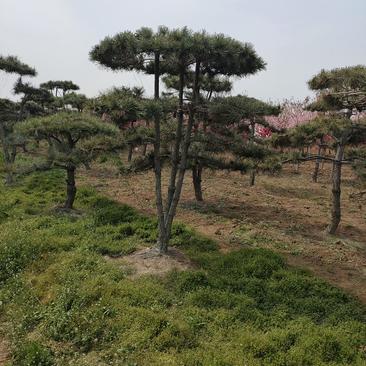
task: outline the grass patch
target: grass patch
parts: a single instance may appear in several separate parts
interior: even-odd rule
[[[157,234],[157,221],[141,215],[133,209],[100,196],[90,189],[82,188],[78,190],[76,205],[81,215],[58,214],[53,208],[63,197],[63,172],[54,171],[25,177],[17,186],[10,188],[0,187],[2,198],[0,232],[0,319],[14,348],[12,365],[193,365],[271,365],[278,366],[301,365],[364,365],[366,361],[365,347],[366,341],[365,309],[348,295],[303,271],[287,267],[281,256],[265,249],[244,249],[224,255],[217,250],[217,244],[180,224],[174,225],[172,244],[182,249],[196,264],[197,269],[181,272],[173,271],[163,278],[149,276],[132,279],[121,269],[104,259],[103,255],[123,255],[155,242]]]

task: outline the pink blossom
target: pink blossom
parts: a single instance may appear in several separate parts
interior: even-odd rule
[[[277,116],[267,116],[266,121],[272,126],[278,129],[287,129],[295,127],[299,125],[307,123],[317,117],[318,113],[306,110],[306,106],[309,101],[307,98],[304,101],[286,100],[282,103],[282,109],[281,113]]]

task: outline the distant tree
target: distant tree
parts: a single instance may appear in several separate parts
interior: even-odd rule
[[[51,81],[53,80],[40,84],[40,88],[46,89],[52,92],[55,97],[60,97],[60,96],[64,97],[67,93],[71,91],[75,91],[80,89],[79,86],[71,81]],[[61,90],[62,94],[63,95],[58,95],[59,90],[60,92]]]
[[[360,65],[356,66],[339,68],[327,71],[323,70],[312,78],[308,83],[310,89],[317,92],[317,99],[315,103],[313,103],[313,109],[327,112],[345,110],[347,116],[351,117],[354,109],[360,112],[366,109],[366,66]]]
[[[212,134],[208,130],[208,105],[212,98],[220,96],[231,91],[232,84],[228,77],[222,77],[211,75],[201,75],[200,80],[200,90],[199,101],[197,107],[198,111],[196,120],[194,124],[194,144],[189,150],[189,154],[188,165],[192,172],[192,179],[196,200],[203,201],[202,186],[202,176],[204,167],[208,165],[210,168],[228,166],[222,162],[217,160],[217,153],[226,150],[227,145],[219,147],[212,144],[214,140],[219,143],[218,139],[213,138]],[[179,93],[180,83],[180,76],[170,74],[163,77],[163,81],[168,91],[168,95]],[[185,82],[183,94],[186,100],[190,100],[192,96],[194,73],[191,71],[185,74]],[[211,140],[210,142],[204,135],[210,134]]]
[[[316,111],[312,111],[308,109],[309,101],[308,97],[304,100],[299,100],[287,99],[280,103],[281,111],[278,115],[266,116],[266,120],[270,126],[272,126],[277,130],[286,130],[295,127],[299,125],[305,124],[316,118],[318,114]]]
[[[326,231],[331,234],[335,234],[341,219],[341,180],[342,164],[351,162],[350,158],[345,156],[347,146],[351,146],[358,145],[364,148],[366,141],[366,119],[355,119],[351,118],[355,111],[359,113],[366,109],[366,67],[362,66],[355,66],[335,69],[328,71],[323,70],[312,78],[308,83],[309,87],[313,90],[317,92],[317,99],[307,107],[313,111],[323,112],[323,116],[320,116],[310,124],[298,127],[287,133],[287,136],[278,138],[277,142],[291,144],[294,140],[301,143],[312,143],[316,139],[322,136],[329,136],[333,142],[335,149],[335,156],[330,158],[319,154],[298,159],[302,161],[315,160],[327,160],[333,162],[332,177],[332,200],[331,219]],[[316,167],[313,177],[316,181]]]
[[[90,102],[88,107],[95,113],[99,115],[103,119],[112,122],[124,131],[125,141],[128,147],[128,161],[132,161],[133,149],[137,146],[146,143],[144,136],[145,131],[147,133],[146,138],[147,140],[149,135],[148,128],[144,128],[141,125],[135,126],[136,121],[142,122],[141,119],[143,115],[143,88],[129,88],[123,87],[121,88],[113,88],[101,94]]]
[[[80,112],[82,112],[87,103],[88,99],[84,94],[74,93],[75,92],[70,92],[63,97],[63,103],[70,106]]]
[[[254,98],[239,95],[234,97],[219,98],[213,101],[210,108],[210,114],[213,121],[224,126],[229,126],[238,133],[245,133],[241,137],[247,140],[246,145],[241,148],[237,148],[236,154],[242,158],[249,157],[252,167],[250,170],[250,186],[254,186],[255,180],[256,172],[261,161],[271,153],[264,144],[264,142],[261,137],[256,135],[258,125],[267,128],[272,128],[266,120],[266,116],[278,115],[280,112],[280,107],[269,103],[264,102]]]
[[[315,160],[315,164],[314,169],[312,176],[313,182],[317,182],[320,168],[320,164],[324,157],[326,149],[331,147],[330,143],[332,139],[329,133],[331,133],[327,125],[324,124],[324,121],[320,116],[305,124],[301,124],[287,131],[289,142],[288,146],[299,149],[303,152],[297,156],[300,158],[304,158],[304,148],[307,148],[308,151],[307,158],[312,156],[309,152],[312,146],[317,146],[317,156]]]
[[[19,125],[18,130],[22,133],[31,136],[51,141],[47,157],[54,167],[65,169],[67,174],[67,197],[64,208],[72,210],[76,194],[75,173],[77,167],[81,164],[87,164],[104,150],[98,146],[105,146],[102,142],[96,138],[100,137],[115,136],[119,130],[112,125],[102,121],[98,118],[87,114],[75,112],[62,112],[56,114],[30,119]]]
[[[234,131],[228,126],[219,126],[219,128],[209,122],[206,129],[201,128],[195,130],[191,140],[188,157],[188,167],[191,169],[193,186],[196,200],[203,201],[202,182],[204,169],[217,170],[238,171],[245,172],[248,168],[248,164],[238,159],[235,154],[245,142],[240,136],[236,135]]]
[[[14,133],[14,125],[22,119],[23,115],[24,103],[15,103],[7,99],[0,99],[0,139],[3,151],[6,175],[6,184],[13,184],[13,176],[14,164],[18,147],[20,143],[20,137]],[[33,68],[23,63],[15,56],[0,56],[0,71],[10,74],[15,74],[20,77],[15,87],[21,83],[22,77],[27,76],[35,76],[37,71]]]
[[[38,88],[34,86],[29,83],[24,83],[20,77],[16,83],[14,87],[14,94],[20,96],[19,108],[18,121],[22,121],[27,118],[34,116],[40,116],[50,114],[55,112],[55,104],[54,106],[55,99],[52,95],[48,90],[42,88]],[[27,140],[23,136],[18,136],[18,140],[23,140],[20,146],[22,147],[24,152],[26,152],[26,146]],[[37,139],[37,143],[39,142]]]
[[[18,108],[17,104],[7,99],[0,99],[0,136],[3,153],[4,165],[5,170],[6,174],[6,184],[9,185],[13,183],[13,168],[16,156],[17,143],[16,138],[17,138],[13,130],[14,125],[18,119]]]
[[[308,82],[309,87],[318,93],[317,100],[313,105],[313,109],[330,112],[345,109],[345,114],[350,118],[354,109],[360,112],[366,108],[366,66],[355,66],[335,69],[328,71],[323,70]],[[336,153],[333,164],[332,181],[332,204],[331,221],[327,230],[330,234],[334,234],[338,227],[341,217],[341,207],[340,203],[341,193],[341,172],[345,149],[346,145],[355,139],[365,142],[366,130],[365,124],[359,121],[354,121],[351,119],[337,124],[333,129],[333,137],[336,143]]]
[[[20,110],[19,119],[21,120],[32,115],[32,110],[34,110],[38,107],[40,114],[53,113],[53,105],[54,99],[51,93],[47,90],[42,88],[38,88],[34,86],[29,83],[23,83],[22,79],[18,79],[15,85],[13,90],[15,94],[20,96]]]
[[[77,109],[80,113],[86,104],[87,99],[85,95],[76,93],[75,91],[79,90],[79,86],[71,81],[54,81],[53,80],[40,84],[40,89],[49,92],[53,96],[53,100],[49,107],[52,111],[54,113],[58,111],[72,108]]]
[[[121,88],[113,88],[102,93],[88,103],[88,107],[102,118],[110,121],[122,129],[130,128],[142,115],[142,95],[139,88],[135,90],[123,87]]]

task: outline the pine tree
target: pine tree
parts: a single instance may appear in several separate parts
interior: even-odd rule
[[[65,106],[69,106],[74,109],[75,109],[79,112],[82,112],[86,105],[88,101],[88,99],[85,95],[80,93],[71,92],[66,94],[63,98],[63,102]]]
[[[15,56],[11,56],[3,57],[5,56],[0,56],[0,70],[6,73],[19,75],[20,77],[25,76],[36,76],[37,73],[35,69],[23,63]]]
[[[332,205],[330,222],[327,228],[327,233],[335,234],[341,220],[341,181],[342,165],[346,163],[350,164],[356,159],[361,160],[361,166],[364,162],[362,150],[366,141],[366,121],[362,119],[352,119],[353,113],[359,113],[366,109],[366,67],[361,66],[334,69],[329,71],[323,70],[308,82],[309,87],[317,92],[316,101],[307,106],[309,110],[317,111],[321,113],[313,121],[289,130],[284,135],[274,136],[273,141],[275,145],[287,146],[299,148],[318,143],[318,153],[314,155],[303,156],[299,155],[294,159],[298,162],[316,160],[313,176],[313,181],[317,180],[320,161],[329,161],[333,163],[332,176]],[[330,138],[335,152],[334,156],[325,156],[322,152],[322,148],[327,147],[324,143],[325,136]],[[361,154],[347,156],[347,149],[351,146],[360,146]],[[294,161],[293,157],[283,162]]]
[[[7,99],[0,99],[0,137],[3,151],[6,175],[6,184],[13,184],[13,176],[14,164],[17,152],[17,146],[21,143],[20,139],[21,138],[14,133],[14,125],[23,118],[24,103],[15,103]],[[10,74],[15,74],[19,76],[19,79],[14,87],[15,91],[18,85],[22,84],[22,77],[27,76],[31,77],[36,76],[36,70],[33,68],[23,63],[16,56],[0,56],[0,71]]]
[[[256,135],[258,125],[270,128],[272,128],[265,119],[265,116],[278,115],[280,111],[280,107],[246,96],[239,95],[234,97],[218,98],[211,103],[210,110],[210,114],[213,121],[216,125],[220,125],[227,128],[229,127],[238,134],[245,134],[241,137],[246,140],[246,144],[240,144],[235,148],[234,155],[240,158],[249,160],[251,166],[250,173],[250,186],[254,185],[256,173],[261,163],[269,156],[273,154],[264,143],[262,139]]]
[[[0,99],[0,136],[3,153],[4,162],[4,166],[6,174],[6,184],[9,185],[13,183],[13,168],[16,156],[17,148],[16,137],[13,132],[14,125],[18,119],[18,108],[17,104],[7,99]]]
[[[40,88],[42,88],[48,90],[53,93],[54,97],[64,97],[67,93],[71,91],[75,91],[80,89],[79,86],[71,81],[54,81],[50,80],[50,81],[40,84]],[[62,93],[62,95],[57,94],[60,90]]]
[[[89,102],[89,107],[93,112],[98,114],[102,118],[111,121],[123,131],[124,131],[124,140],[128,147],[128,161],[131,162],[133,153],[133,149],[137,146],[142,145],[146,146],[147,142],[151,142],[151,130],[146,121],[146,127],[139,125],[135,127],[135,122],[139,121],[143,116],[143,89],[135,87],[131,89],[129,88],[124,87],[120,88],[113,88],[101,94]]]
[[[331,234],[335,234],[341,219],[341,179],[342,163],[344,159],[345,149],[351,142],[357,140],[362,143],[366,142],[366,125],[364,121],[354,121],[350,118],[354,110],[360,112],[366,108],[366,66],[355,66],[335,69],[328,71],[323,70],[308,82],[309,87],[318,93],[316,102],[312,106],[313,109],[336,114],[342,113],[349,119],[328,118],[330,133],[334,140],[336,145],[336,152],[333,160],[332,181],[332,201],[331,220],[326,232]]]
[[[223,35],[209,35],[204,32],[194,33],[186,28],[169,31],[166,27],[160,27],[156,33],[147,28],[143,28],[134,33],[130,32],[120,33],[113,37],[107,37],[90,52],[91,59],[113,70],[131,70],[142,71],[154,74],[154,103],[149,104],[153,114],[155,134],[154,149],[154,163],[156,202],[158,216],[159,230],[158,248],[161,253],[166,253],[170,238],[172,225],[181,193],[185,174],[188,164],[189,147],[191,142],[192,128],[196,120],[196,113],[198,112],[202,75],[243,76],[252,74],[264,68],[265,64],[250,44],[244,44]],[[176,75],[179,79],[178,86],[178,106],[175,139],[171,153],[169,186],[165,203],[163,198],[162,179],[161,120],[163,116],[160,100],[160,77],[164,74]],[[192,72],[192,94],[190,100],[185,103],[183,95],[186,75]],[[187,110],[187,123],[184,123],[184,110]]]
[[[103,151],[104,143],[96,138],[111,136],[116,136],[118,129],[112,125],[104,122],[97,118],[88,114],[75,112],[63,112],[42,117],[33,118],[26,121],[18,126],[18,130],[23,134],[50,142],[47,159],[51,162],[51,167],[60,168],[64,169],[67,174],[67,197],[63,208],[72,210],[76,194],[75,173],[78,166],[87,164]]]
[[[213,147],[212,139],[219,143],[221,142],[210,135],[211,141],[205,137],[209,132],[207,128],[208,124],[208,105],[212,98],[220,96],[231,91],[232,87],[231,81],[226,77],[222,77],[211,75],[202,75],[200,81],[199,109],[194,127],[194,140],[189,150],[189,160],[188,165],[192,173],[192,180],[196,201],[203,201],[202,184],[202,176],[205,165],[209,165],[211,168],[219,166],[227,165],[214,160],[213,154],[217,153],[218,146]],[[180,84],[179,82],[180,78],[174,74],[163,77],[163,81],[168,91],[174,91],[166,94],[170,95],[179,91]],[[192,71],[185,74],[184,97],[187,101],[192,98],[192,94],[194,75]],[[218,149],[224,152],[225,148]],[[204,153],[205,158],[202,157]]]

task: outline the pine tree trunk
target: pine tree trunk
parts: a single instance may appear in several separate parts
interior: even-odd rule
[[[6,185],[11,185],[14,183],[13,172],[13,167],[11,162],[11,158],[8,150],[6,145],[3,145],[3,149],[4,161],[6,175],[5,182]]]
[[[146,142],[143,146],[143,148],[142,155],[145,156],[146,156],[148,144]],[[148,128],[150,127],[150,123],[147,119],[146,123],[146,127]]]
[[[167,240],[169,241],[171,233],[172,224],[175,216],[178,203],[180,199],[184,178],[187,166],[188,156],[188,152],[190,144],[192,128],[194,123],[195,118],[195,114],[196,108],[198,104],[199,92],[199,82],[201,62],[197,59],[196,61],[194,82],[192,102],[189,106],[189,118],[185,133],[184,139],[182,144],[181,161],[180,161],[178,174],[176,186],[171,202],[170,207],[168,207],[165,220],[165,225],[167,236]]]
[[[158,245],[158,249],[161,255],[162,254],[166,254],[168,250],[169,239],[170,239],[166,229],[165,227],[162,228],[161,229],[159,225],[159,232]]]
[[[15,145],[10,146],[6,143],[3,148],[4,154],[5,167],[6,173],[6,177],[5,184],[9,186],[13,184],[14,182],[14,176],[13,172],[15,159],[16,157],[17,149]]]
[[[75,174],[75,167],[68,167],[67,170],[67,181],[66,179],[67,185],[67,198],[65,203],[64,208],[68,209],[72,209],[73,208],[73,204],[76,196]]]
[[[0,125],[0,135],[1,143],[3,151],[3,155],[5,168],[6,175],[5,182],[6,185],[11,185],[13,181],[12,173],[9,164],[10,157],[9,156],[9,152],[7,148],[7,144],[6,137],[5,128],[1,122]]]
[[[178,118],[178,123],[177,127],[175,140],[171,156],[171,171],[167,199],[166,206],[168,211],[173,199],[176,188],[176,180],[178,172],[178,168],[180,156],[180,151],[183,133],[184,111],[183,113],[184,93],[184,80],[185,68],[181,67],[180,71],[179,80],[179,104],[177,116]]]
[[[202,183],[202,167],[199,165],[194,165],[196,166],[192,167],[192,177],[195,194],[196,201],[200,201],[199,202],[203,201],[202,186],[201,181]]]
[[[128,162],[131,162],[133,153],[133,146],[131,145],[129,145],[128,152]]]
[[[256,171],[255,169],[251,169],[250,174],[250,186],[254,186],[255,182],[256,175]]]
[[[255,124],[255,119],[253,119],[250,124],[251,124],[250,133],[251,143],[254,144],[255,134],[255,128],[256,122]],[[250,180],[249,184],[250,186],[254,186],[255,182],[255,178],[256,170],[254,167],[250,172]]]
[[[6,171],[7,171],[6,173],[5,184],[8,186],[12,185],[14,182],[13,171],[12,173],[11,167],[7,166],[6,167]]]
[[[332,200],[331,219],[330,223],[326,231],[330,234],[335,234],[341,219],[341,177],[342,163],[344,151],[344,146],[342,143],[338,143],[335,159],[333,163],[332,178]]]
[[[318,179],[319,170],[320,166],[320,159],[317,159],[315,163],[315,165],[313,174],[312,179],[314,183],[317,183]]]
[[[165,225],[165,216],[164,212],[162,192],[161,171],[161,155],[160,157],[161,149],[161,139],[160,118],[157,114],[154,119],[155,138],[154,145],[154,162],[155,184],[155,193],[156,203],[158,218],[158,231],[159,229],[157,244],[159,252],[163,254],[167,252],[168,244]],[[159,90],[160,76],[160,56],[158,52],[155,53],[154,72],[154,99],[159,101],[160,94]]]
[[[321,160],[323,159],[321,159],[323,148],[322,143],[323,145],[323,140],[321,139],[318,149],[318,157],[316,160],[313,174],[312,178],[313,182],[317,183],[319,171]]]

